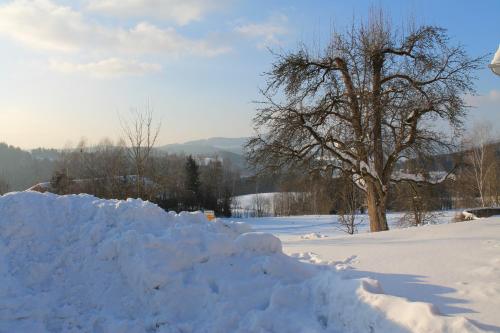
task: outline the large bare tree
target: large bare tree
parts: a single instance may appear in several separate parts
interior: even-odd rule
[[[329,45],[324,51],[314,54],[304,45],[294,52],[279,55],[270,72],[266,73],[267,86],[262,92],[265,99],[254,120],[256,133],[247,146],[249,160],[256,165],[272,169],[290,166],[294,163],[302,163],[313,169],[340,170],[349,174],[352,180],[366,195],[371,231],[388,230],[386,218],[386,199],[391,183],[395,181],[423,182],[429,180],[417,175],[394,174],[395,167],[401,158],[414,156],[416,151],[432,152],[451,143],[446,132],[440,129],[447,125],[448,130],[459,128],[467,107],[463,99],[464,94],[473,93],[474,72],[483,62],[484,58],[470,58],[461,45],[451,45],[444,28],[425,26],[394,29],[382,13],[376,13],[366,22],[355,24],[345,32],[332,34]]]

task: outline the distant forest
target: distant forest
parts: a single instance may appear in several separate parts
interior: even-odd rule
[[[27,151],[0,142],[0,193],[25,190],[38,183],[45,183],[43,191],[47,190],[58,194],[87,193],[106,198],[116,198],[139,197],[155,202],[166,210],[179,210],[214,209],[218,215],[233,216],[231,209],[238,209],[237,196],[247,194],[277,192],[273,209],[260,197],[256,202],[255,215],[324,214],[342,212],[348,198],[357,197],[357,212],[365,209],[356,188],[340,175],[316,172],[311,173],[296,167],[276,173],[253,175],[244,162],[244,157],[236,151],[224,154],[220,151],[206,154],[186,155],[177,147],[176,153],[168,153],[161,149],[155,149],[144,166],[140,180],[134,177],[136,172],[125,145],[104,140],[98,145],[88,146],[83,142],[71,149],[60,150],[39,148]],[[438,170],[449,170],[458,165],[454,179],[435,186],[410,186],[403,184],[396,184],[391,191],[388,206],[392,210],[405,211],[418,209],[427,211],[476,206],[496,206],[500,204],[500,143],[489,143],[479,147],[470,147],[463,151],[400,162],[399,171],[413,173],[425,170],[429,174]],[[483,173],[479,183],[478,172]]]
[[[26,151],[16,147],[8,145],[4,143],[0,143],[0,181],[3,185],[5,192],[5,187],[11,191],[15,191],[24,190],[39,182],[46,181],[50,179],[56,167],[57,161],[60,155],[59,151],[52,149],[35,149],[31,151]]]

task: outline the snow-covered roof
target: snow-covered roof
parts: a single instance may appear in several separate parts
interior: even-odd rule
[[[117,176],[106,178],[94,178],[72,179],[71,182],[73,184],[87,184],[93,182],[99,181],[116,180],[125,183],[129,183],[134,184],[137,180],[137,175],[127,175],[123,176]],[[50,191],[51,187],[51,182],[42,182],[37,184],[36,184],[26,190],[27,191],[32,191],[43,192]],[[147,177],[142,177],[142,181],[145,186],[150,187],[158,187],[159,185],[155,182]]]
[[[27,189],[27,191],[31,191],[44,192],[49,190],[50,186],[50,182],[40,182],[42,183],[38,183]]]
[[[494,73],[498,75],[500,75],[500,45],[494,56],[490,65],[489,66]]]
[[[434,184],[440,183],[444,181],[448,178],[453,179],[455,176],[445,171],[430,171],[426,174],[418,173],[408,173],[402,170],[398,170],[393,172],[391,179],[393,181],[401,181],[403,180],[408,181],[421,182],[436,183]]]
[[[500,65],[500,44],[499,47],[494,56],[494,57],[491,62],[491,65]]]

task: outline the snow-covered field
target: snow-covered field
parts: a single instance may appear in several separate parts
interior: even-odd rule
[[[229,221],[241,221],[251,225],[254,229],[258,231],[271,233],[283,239],[304,238],[310,237],[310,234],[317,234],[315,238],[341,236],[346,235],[338,223],[338,216],[334,215],[306,215],[302,216],[276,217],[254,218],[240,218],[225,219]],[[436,212],[435,224],[446,224],[450,222],[455,215],[456,211],[451,211]],[[365,233],[369,232],[369,220],[367,215],[356,215],[356,221],[358,233]],[[403,214],[401,213],[388,213],[387,218],[390,228],[399,228],[398,224]]]
[[[361,226],[359,234],[351,236],[339,231],[335,226],[336,216],[310,216],[243,219],[256,230],[274,233],[282,240],[285,253],[312,263],[334,266],[344,278],[368,277],[377,280],[385,294],[402,297],[414,302],[424,302],[433,304],[440,313],[450,316],[465,316],[486,331],[500,332],[500,217],[495,217],[460,223],[448,223],[455,213],[451,211],[441,215],[438,222],[443,224],[402,229],[379,233],[366,233],[367,225]],[[389,224],[395,225],[401,214],[389,213],[388,218]]]
[[[290,232],[276,233],[284,240],[286,252],[297,254],[290,256],[283,254],[281,240],[269,233],[251,232],[247,224],[222,220],[210,222],[200,213],[169,214],[152,204],[138,200],[102,200],[86,195],[59,196],[47,193],[23,192],[0,196],[0,332],[335,332],[479,332],[483,329],[494,329],[495,322],[480,319],[475,324],[460,315],[472,316],[462,308],[473,308],[466,302],[475,297],[494,310],[497,300],[484,300],[495,296],[499,286],[489,279],[498,274],[498,229],[500,221],[475,222],[346,237],[318,237],[314,219],[306,218],[312,226],[302,234]],[[447,298],[448,287],[424,280],[431,275],[423,276],[403,272],[413,264],[417,266],[427,265],[429,272],[446,271],[449,279],[458,268],[433,267],[450,264],[470,270],[470,276],[456,278],[466,295]],[[429,301],[428,295],[434,295],[439,310],[456,316],[442,316],[435,306],[420,301]],[[380,253],[384,259],[380,264],[368,263]],[[265,229],[265,223],[251,222],[256,228]],[[327,265],[323,260],[342,260]],[[413,267],[415,273],[425,268]],[[436,252],[429,258],[428,249]],[[365,270],[363,264],[373,266]],[[390,273],[390,268],[401,273]],[[413,290],[408,297],[406,290]]]

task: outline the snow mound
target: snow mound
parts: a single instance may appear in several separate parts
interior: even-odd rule
[[[312,233],[311,233],[303,235],[299,238],[307,240],[313,239],[326,238],[329,236],[316,232]]]
[[[169,214],[153,204],[139,200],[102,200],[86,195],[58,196],[50,193],[22,192],[0,196],[0,332],[292,332],[480,332],[477,328],[463,318],[442,317],[430,304],[408,302],[404,299],[385,295],[376,281],[365,279],[345,279],[327,267],[303,263],[282,253],[280,240],[270,234],[248,233],[248,227],[237,223],[209,221],[200,213]]]
[[[332,262],[322,260],[320,256],[318,254],[311,252],[303,252],[301,253],[294,253],[290,254],[290,256],[296,258],[301,261],[315,264],[324,265],[330,265],[331,263]]]
[[[265,233],[257,232],[249,232],[242,234],[236,238],[235,242],[239,249],[243,251],[250,251],[263,254],[270,253],[282,253],[282,246],[281,242],[278,238],[273,235]]]

